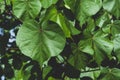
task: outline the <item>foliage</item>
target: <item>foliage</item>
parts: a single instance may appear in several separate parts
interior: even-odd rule
[[[120,80],[120,45],[119,47],[120,41],[120,5],[119,7],[120,0],[0,0],[0,77],[5,76],[6,80]]]

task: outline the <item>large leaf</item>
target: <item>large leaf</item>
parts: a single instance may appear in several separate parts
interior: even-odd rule
[[[103,0],[103,8],[114,15],[115,16],[117,17],[115,18],[119,18],[120,16],[120,8],[119,3],[120,5],[120,0]]]
[[[65,45],[65,37],[62,31],[58,25],[54,23],[46,22],[46,21],[40,25],[40,23],[39,25],[36,21],[30,20],[32,21],[27,21],[23,24],[18,32],[17,37],[17,44],[22,52],[23,53],[28,56],[34,59],[35,60],[39,61],[42,66],[42,63],[52,56],[55,56],[59,54],[63,49]]]
[[[15,2],[14,0],[13,9],[14,15],[18,18],[20,18],[24,20],[24,19],[29,18],[35,18],[39,13],[41,8],[41,4],[39,0],[16,0]]]
[[[95,14],[100,10],[101,6],[101,0],[81,0],[80,2],[80,6],[83,12],[88,15],[90,16]]]
[[[113,49],[113,43],[105,36],[107,35],[102,33],[104,32],[99,31],[98,32],[94,34],[94,35],[90,37],[90,35],[87,39],[87,37],[82,39],[81,41],[80,39],[79,46],[80,50],[89,54],[93,55],[94,53],[94,56],[98,64],[102,63],[100,62],[104,59],[104,55],[105,57],[106,55],[110,57],[111,57],[111,53]]]
[[[50,7],[51,5],[56,3],[58,0],[40,0],[43,7],[46,8]]]
[[[80,22],[81,27],[86,21],[88,17],[94,15],[100,10],[102,2],[100,1],[102,0],[80,0],[78,5],[78,3],[75,3],[79,6],[75,7],[76,8],[75,11],[76,17]]]

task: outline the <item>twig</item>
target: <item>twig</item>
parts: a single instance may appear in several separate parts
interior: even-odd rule
[[[102,70],[100,68],[98,69],[91,70],[83,71],[80,73],[85,73],[90,72]]]

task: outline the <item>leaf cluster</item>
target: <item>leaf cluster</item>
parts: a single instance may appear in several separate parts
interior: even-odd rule
[[[120,41],[120,0],[0,0],[0,77],[4,75],[7,80],[66,80],[120,80],[120,45],[119,47]]]

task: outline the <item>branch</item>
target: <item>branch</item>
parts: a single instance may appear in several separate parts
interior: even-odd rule
[[[102,70],[100,68],[98,69],[91,70],[83,71],[80,73],[85,73],[90,72]]]
[[[7,49],[14,50],[19,50],[19,48],[9,48]]]

